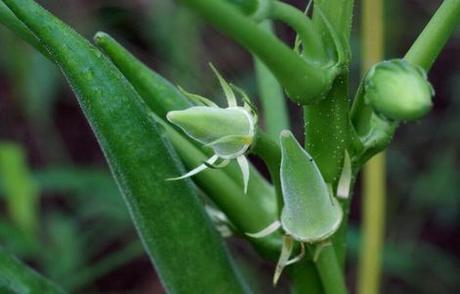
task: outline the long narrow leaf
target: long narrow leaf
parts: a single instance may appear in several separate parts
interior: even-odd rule
[[[6,252],[0,247],[0,293],[47,293],[51,294],[58,293],[64,293],[60,288],[17,259]]]
[[[79,35],[32,0],[5,0],[4,2],[16,15],[46,46],[52,53],[53,58],[60,67],[77,95],[79,102],[105,154],[114,175],[122,191],[144,245],[156,267],[167,290],[174,293],[187,293],[191,291],[203,293],[240,293],[245,291],[245,287],[237,275],[222,242],[208,220],[189,182],[184,181],[166,182],[165,178],[173,177],[179,173],[177,158],[163,134],[147,115],[143,104],[134,89],[111,62]]]

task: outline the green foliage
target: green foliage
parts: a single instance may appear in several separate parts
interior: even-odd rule
[[[4,251],[4,249],[0,248],[0,291],[11,293],[64,293],[60,288],[40,275],[32,269],[22,263],[14,257]]]
[[[213,231],[190,185],[185,182],[165,183],[164,179],[177,174],[178,169],[176,160],[164,137],[147,114],[137,94],[120,73],[104,56],[76,33],[32,1],[6,1],[5,3],[46,45],[53,53],[53,58],[60,66],[78,96],[80,103],[98,138],[111,165],[112,170],[123,192],[132,216],[147,249],[160,271],[165,286],[172,291],[185,291],[185,289],[219,289],[232,292],[241,292],[244,288],[235,273],[221,242]],[[180,243],[169,241],[177,238],[183,239]],[[184,267],[183,260],[187,260],[188,267]],[[41,25],[44,21],[48,24],[46,28]],[[171,217],[173,221],[165,221]]]
[[[237,268],[217,232],[245,239],[269,262],[279,257],[274,279],[276,284],[285,266],[292,293],[346,293],[344,266],[348,231],[352,257],[359,253],[356,244],[360,237],[353,226],[346,230],[351,199],[342,195],[338,186],[352,186],[362,165],[378,152],[387,149],[398,127],[407,128],[398,121],[419,118],[429,110],[431,94],[414,96],[420,85],[427,86],[425,72],[415,83],[412,74],[429,69],[458,23],[459,0],[446,0],[406,55],[403,74],[375,73],[362,83],[350,108],[351,45],[350,45],[353,0],[315,0],[313,13],[302,11],[282,1],[182,0],[184,6],[168,1],[149,4],[145,29],[131,31],[130,40],[136,40],[140,33],[163,59],[158,69],[177,82],[203,95],[215,83],[196,77],[204,49],[199,40],[202,26],[197,17],[203,18],[253,54],[256,67],[256,78],[246,83],[257,83],[262,109],[256,113],[250,102],[239,110],[234,103],[231,89],[245,95],[238,87],[222,82],[230,107],[220,109],[210,100],[204,108],[202,97],[182,91],[135,57],[106,33],[97,33],[94,38],[97,48],[32,0],[1,0],[0,5],[0,22],[46,57],[48,61],[4,31],[0,31],[1,49],[6,52],[0,60],[12,83],[6,87],[18,101],[19,110],[35,135],[42,158],[57,165],[30,169],[24,160],[25,154],[18,145],[4,144],[0,145],[0,192],[8,208],[8,215],[0,218],[0,241],[7,250],[28,261],[68,291],[97,291],[97,280],[146,253],[155,267],[166,290],[175,293],[203,292],[236,293],[267,291],[267,283],[247,259]],[[391,229],[398,233],[384,246],[386,278],[403,277],[412,289],[425,290],[416,277],[432,263],[451,273],[435,275],[439,283],[427,283],[426,289],[455,289],[456,261],[432,245],[414,246],[408,239],[418,239],[428,219],[446,231],[457,218],[455,147],[456,119],[446,119],[443,149],[430,160],[414,158],[390,149],[390,160],[396,163],[398,180],[391,179],[397,197],[393,209],[408,209],[389,218]],[[60,92],[55,65],[60,68],[72,88],[106,158],[116,182],[102,168],[73,168],[70,153],[60,140],[71,132],[69,126],[56,128],[52,119]],[[60,290],[4,252],[0,251],[0,285],[10,291],[52,292]],[[279,132],[290,125],[283,94],[304,108],[305,149],[289,131]],[[293,51],[272,33],[271,21],[278,21],[292,28],[298,36]],[[262,159],[270,174],[271,184],[244,158],[251,153]],[[194,174],[192,180],[166,181],[185,173],[182,164]],[[414,248],[425,257],[412,264],[407,257]],[[411,134],[400,140],[416,149],[418,143]],[[422,135],[433,120],[414,127]],[[213,154],[224,159],[223,165],[209,158]],[[378,78],[377,92],[368,82]],[[346,184],[340,178],[348,164]],[[447,117],[456,117],[455,104]],[[241,278],[242,273],[250,275],[246,282]],[[345,153],[351,161],[344,165]],[[228,159],[238,159],[224,167]],[[421,175],[413,179],[405,173]],[[403,91],[392,88],[399,83]],[[412,83],[416,90],[405,89]],[[300,126],[293,120],[293,129]]]

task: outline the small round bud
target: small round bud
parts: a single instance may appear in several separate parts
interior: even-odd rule
[[[419,119],[429,112],[432,106],[432,97],[434,93],[433,89],[427,78],[426,72],[421,67],[413,65],[402,59],[395,59],[381,62],[373,66],[367,75],[364,85],[365,95],[365,101],[379,114],[391,120],[404,121],[415,120]]]

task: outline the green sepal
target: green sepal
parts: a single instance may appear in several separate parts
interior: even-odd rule
[[[336,198],[332,195],[331,190],[324,180],[314,160],[301,146],[290,131],[283,131],[280,138],[281,144],[282,156],[280,172],[281,183],[284,205],[281,216],[281,220],[282,226],[286,233],[291,236],[296,240],[308,243],[315,243],[326,239],[336,232],[341,222],[343,215],[342,209]]]
[[[235,158],[245,152],[251,143],[254,135],[254,126],[249,113],[243,107],[232,107],[224,109],[214,107],[196,106],[185,110],[169,112],[167,116],[168,120],[179,127],[192,138],[204,144],[210,144],[214,150],[221,158],[230,159]],[[225,138],[233,138],[225,141],[219,141]],[[240,139],[247,136],[246,142]]]

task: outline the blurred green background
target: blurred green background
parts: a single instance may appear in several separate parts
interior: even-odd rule
[[[4,28],[0,28],[0,244],[73,293],[127,293],[163,293],[162,288],[142,249],[116,186],[110,175],[102,154],[69,88],[55,66]],[[460,35],[457,31],[439,58],[429,75],[436,91],[434,111],[422,121],[402,126],[388,152],[388,195],[387,228],[384,258],[384,277],[382,293],[460,293],[460,126]],[[234,43],[194,17],[186,8],[176,5],[173,0],[48,0],[41,3],[89,38],[97,31],[102,30],[112,34],[148,65],[175,83],[209,97],[220,97],[218,86],[207,64],[212,61],[228,79],[245,89],[256,99],[257,95],[251,56]],[[440,0],[386,0],[386,58],[401,57],[439,4]],[[360,236],[360,194],[357,188],[352,210],[347,278],[350,287],[354,289]],[[230,245],[244,268],[247,262],[256,264],[262,278],[270,279],[273,265],[264,263],[242,242],[230,238]],[[357,0],[352,41],[353,50],[352,83],[355,90],[360,77],[359,4]],[[289,104],[295,134],[302,136],[301,114],[295,105]],[[289,44],[293,44],[295,35],[288,27],[277,25],[278,35]],[[289,2],[304,10],[306,0],[298,0]],[[281,293],[285,290],[281,284],[274,292]],[[260,291],[269,291],[263,284]]]

